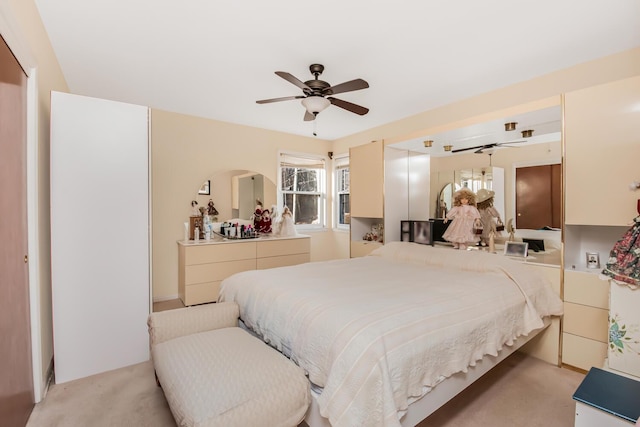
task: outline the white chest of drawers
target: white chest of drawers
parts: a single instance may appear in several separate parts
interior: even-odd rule
[[[209,241],[202,241],[195,243],[191,241],[178,241],[179,263],[179,283],[178,289],[179,297],[186,306],[217,301],[221,281],[238,272],[250,270],[272,268],[299,264],[310,261],[310,237],[305,235],[298,236],[282,238],[274,237],[265,237],[256,239],[238,240],[227,240],[220,238]]]

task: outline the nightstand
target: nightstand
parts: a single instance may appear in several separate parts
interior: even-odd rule
[[[640,382],[630,378],[597,368],[592,367],[572,397],[576,402],[575,427],[628,427],[634,425],[640,415]]]

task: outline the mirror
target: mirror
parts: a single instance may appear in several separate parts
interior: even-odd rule
[[[276,204],[277,193],[275,184],[263,175],[252,171],[244,170],[232,170],[213,175],[203,183],[198,184],[194,200],[198,203],[198,207],[206,208],[210,200],[218,213],[217,218],[211,220],[215,222],[221,222],[233,219],[240,219],[249,220],[255,210],[256,200],[260,200],[265,208],[269,209]],[[209,194],[202,194],[201,190],[206,186],[209,190]]]
[[[452,206],[453,202],[453,195],[458,188],[453,182],[445,184],[438,194],[437,199],[438,203],[436,207],[436,218],[445,218],[448,211]]]
[[[429,156],[430,185],[429,192],[429,216],[441,217],[440,197],[447,184],[454,183],[463,186],[466,181],[468,187],[475,191],[474,186],[483,185],[482,171],[492,171],[491,188],[485,174],[485,187],[496,192],[494,206],[499,211],[503,219],[516,218],[515,172],[517,168],[540,165],[560,164],[562,158],[561,137],[561,105],[553,106],[512,115],[506,115],[497,119],[452,129],[437,133],[423,135],[389,145],[391,147]],[[515,124],[515,126],[507,128],[506,124]],[[447,209],[451,209],[451,204],[447,203]]]

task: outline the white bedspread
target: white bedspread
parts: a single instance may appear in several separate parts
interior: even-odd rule
[[[547,279],[504,257],[475,251],[458,251],[409,243],[394,242],[386,244],[367,257],[305,264],[289,267],[239,273],[225,280],[222,285],[220,301],[236,301],[240,307],[240,316],[247,326],[306,370],[311,382],[323,388],[318,400],[320,411],[335,426],[397,426],[409,403],[452,374],[463,371],[487,354],[494,355],[505,345],[511,345],[514,339],[543,326],[542,317],[562,314],[562,302],[552,290]]]

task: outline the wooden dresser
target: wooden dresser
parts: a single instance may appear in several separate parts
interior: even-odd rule
[[[202,241],[195,243],[191,241],[178,241],[179,265],[179,284],[178,289],[179,297],[186,306],[217,301],[222,280],[238,272],[250,270],[263,269],[286,266],[309,262],[310,258],[310,237],[305,235],[299,235],[292,237],[263,237],[255,239],[237,240],[229,240],[218,238],[208,241]]]

